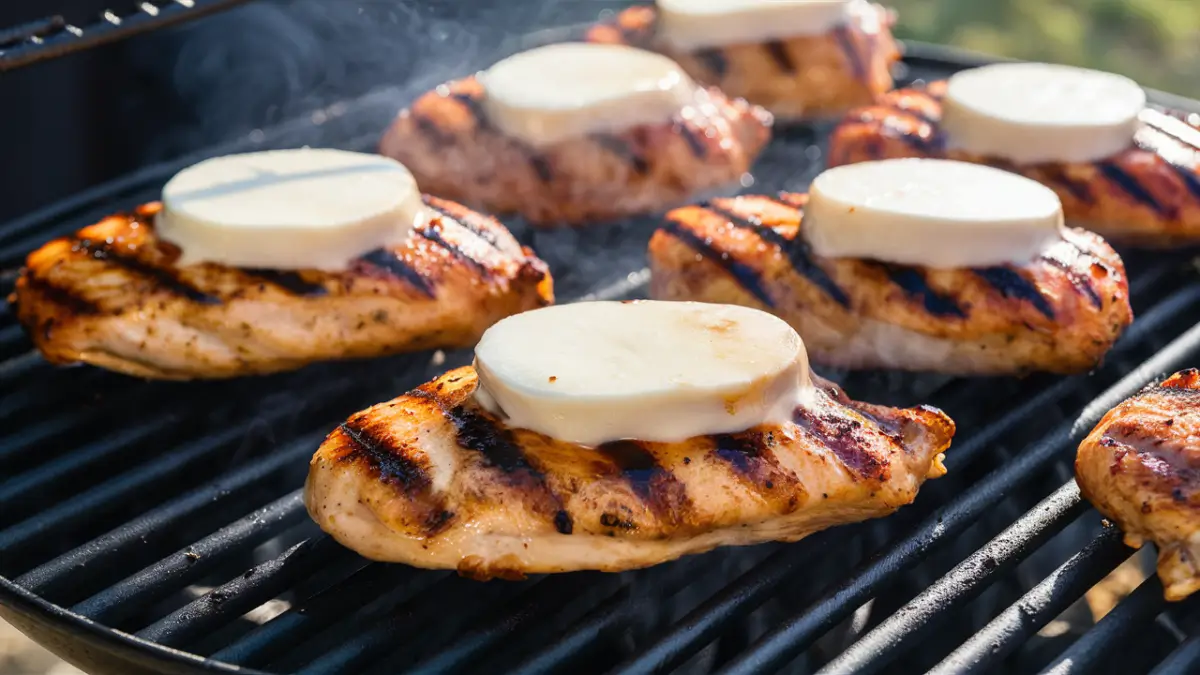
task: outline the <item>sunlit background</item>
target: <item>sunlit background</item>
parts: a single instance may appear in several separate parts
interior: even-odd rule
[[[491,26],[536,21],[575,21],[621,3],[590,0],[403,0],[264,0],[183,29],[0,77],[0,145],[4,150],[0,173],[0,218],[15,216],[145,163],[214,143],[362,92],[391,78],[419,76],[403,63],[405,30],[442,31],[449,47],[478,45]],[[1123,73],[1148,86],[1200,98],[1200,2],[1193,0],[896,0],[890,4],[899,11],[898,36],[1023,59],[1066,63]],[[64,675],[75,672],[0,622],[0,675]],[[84,23],[104,3],[91,0],[3,0],[0,4],[0,29],[57,11]],[[274,38],[299,50],[288,60],[276,50],[229,50],[244,62],[232,64],[195,59],[186,42],[206,33],[271,46]],[[216,91],[230,79],[246,78],[248,72],[272,80],[259,89],[268,94],[237,109],[221,106]],[[319,67],[327,74],[332,50],[361,52],[335,59],[346,67],[343,77],[307,77],[305,68]],[[1097,593],[1122,595],[1136,584],[1124,566]],[[269,34],[281,24],[264,19],[270,15],[302,17],[289,25],[312,33],[282,37]],[[214,119],[219,107],[230,119]],[[205,74],[189,78],[189,69]],[[154,110],[143,118],[137,110]]]
[[[1027,60],[1065,63],[1120,73],[1132,77],[1147,86],[1200,98],[1200,2],[1193,0],[897,0],[889,4],[900,12],[898,36],[955,46]]]

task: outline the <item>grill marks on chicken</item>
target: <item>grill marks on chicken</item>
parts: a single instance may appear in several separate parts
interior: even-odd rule
[[[884,367],[964,373],[996,374],[1038,370],[1066,373],[1093,368],[1132,319],[1123,262],[1100,237],[1081,230],[1066,230],[1062,239],[1029,264],[966,269],[933,269],[850,259],[826,259],[815,256],[799,233],[806,196],[788,193],[775,197],[755,196],[716,200],[671,211],[649,245],[653,298],[740,304],[773,311],[799,330],[814,360],[830,365],[856,368]]]
[[[469,347],[487,327],[504,316],[552,303],[552,282],[545,264],[519,245],[498,222],[448,201],[425,197],[425,203],[438,215],[416,229],[404,244],[367,253],[341,272],[240,269],[209,263],[178,267],[179,249],[155,236],[153,221],[161,206],[150,203],[129,214],[114,216],[44,246],[29,255],[12,297],[19,319],[47,360],[53,363],[84,362],[136,376],[169,379],[219,378],[292,369],[313,361],[374,356],[438,347]]]
[[[939,80],[922,89],[897,90],[883,95],[878,103],[849,112],[831,136],[829,160],[831,166],[887,158],[912,157],[937,157],[986,164],[1026,176],[1052,188],[1060,197],[1068,221],[1096,232],[1113,241],[1149,246],[1170,246],[1196,242],[1200,237],[1200,130],[1179,118],[1174,120],[1164,113],[1149,109],[1143,117],[1143,123],[1129,149],[1103,161],[1092,163],[1049,163],[1019,166],[999,158],[979,156],[949,147],[940,123],[946,83]]]
[[[1127,545],[1138,548],[1147,540],[1154,542],[1159,549],[1158,572],[1168,600],[1179,601],[1200,590],[1200,441],[1200,371],[1191,368],[1147,388],[1111,410],[1079,446],[1076,462],[1076,475],[1081,491],[1104,515],[1122,527]]]
[[[678,62],[694,80],[720,88],[731,96],[744,98],[765,108],[780,119],[821,118],[840,114],[849,108],[870,103],[892,87],[891,67],[901,54],[890,32],[895,17],[882,6],[864,4],[856,9],[845,23],[826,34],[686,51],[671,50],[656,39],[657,9],[651,6],[633,7],[620,12],[610,21],[594,25],[585,36],[589,42],[627,45],[663,53]]]
[[[345,545],[370,558],[432,568],[451,568],[476,579],[587,569],[614,571],[643,567],[720,546],[796,540],[825,527],[885,515],[912,501],[924,478],[942,476],[941,456],[954,434],[954,422],[934,408],[892,409],[851,401],[835,386],[821,380],[815,408],[798,410],[795,422],[667,444],[625,440],[588,448],[509,426],[472,402],[478,379],[470,367],[454,370],[394,400],[358,413],[328,436],[312,460],[305,493],[309,512],[320,526]]]
[[[401,112],[380,143],[380,153],[398,159],[410,169],[425,190],[499,213],[519,213],[533,224],[549,226],[609,220],[647,211],[663,210],[703,192],[736,184],[769,140],[771,116],[765,111],[742,100],[731,100],[715,88],[707,91],[706,100],[689,107],[667,123],[635,127],[619,134],[596,134],[535,149],[491,126],[482,108],[483,88],[473,77],[445,84],[419,98],[411,107]]]

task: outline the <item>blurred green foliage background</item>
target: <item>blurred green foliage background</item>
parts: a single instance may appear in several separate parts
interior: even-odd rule
[[[1124,74],[1147,86],[1191,97],[1200,97],[1200,0],[885,0],[901,15],[896,30],[899,37],[941,43],[1020,59],[1074,64]]]

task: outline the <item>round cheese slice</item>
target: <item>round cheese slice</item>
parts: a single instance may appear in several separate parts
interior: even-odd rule
[[[1091,162],[1109,157],[1129,147],[1139,126],[1138,116],[1146,105],[1146,94],[1133,80],[1114,74],[1059,65],[1035,63],[1014,63],[990,65],[957,73],[949,79],[943,110],[942,124],[949,146],[979,155],[1002,158],[1021,164],[1052,162]]]
[[[232,155],[205,160],[176,174],[163,188],[163,208],[155,225],[160,237],[182,248],[181,264],[211,262],[240,267],[339,270],[355,258],[374,249],[403,242],[424,212],[422,198],[412,174],[400,163],[382,156],[328,149],[295,149]]]
[[[533,146],[544,146],[594,133],[613,133],[635,126],[668,122],[682,107],[696,102],[698,88],[673,60],[661,55],[621,45],[568,43],[547,46],[520,53],[500,61],[477,76],[485,91],[484,110],[490,122],[502,131]]]
[[[705,48],[737,44],[751,44],[795,37],[823,34],[845,23],[853,2],[849,0],[657,0],[659,13],[658,36],[667,44],[677,49],[689,51]]]
[[[1047,246],[1059,239],[1063,218],[1060,200],[1052,190],[1028,178],[987,166],[944,160],[920,159],[894,159],[841,166],[824,171],[812,183],[801,229],[816,255],[835,258],[862,258],[911,265],[948,268],[1028,262]]]
[[[787,323],[767,313],[745,307],[681,302],[640,301],[636,302],[582,302],[527,312],[501,320],[484,334],[474,353],[480,385],[475,398],[485,408],[508,419],[507,423],[565,441],[591,446],[622,439],[675,442],[699,435],[736,432],[760,425],[786,422],[812,391],[806,350],[799,336]]]

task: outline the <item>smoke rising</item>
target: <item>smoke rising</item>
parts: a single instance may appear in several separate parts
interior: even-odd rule
[[[482,69],[521,42],[523,36],[551,26],[593,20],[603,11],[631,3],[606,0],[548,0],[544,2],[506,2],[502,0],[275,0],[251,3],[174,30],[147,36],[131,44],[131,60],[156,93],[157,118],[170,117],[163,134],[148,149],[147,161],[160,160],[249,134],[253,131],[299,118],[329,106],[351,102],[370,92],[380,112],[360,121],[359,128],[339,129],[342,138],[330,140],[331,145],[360,134],[381,133],[393,114],[418,94],[441,82]]]

